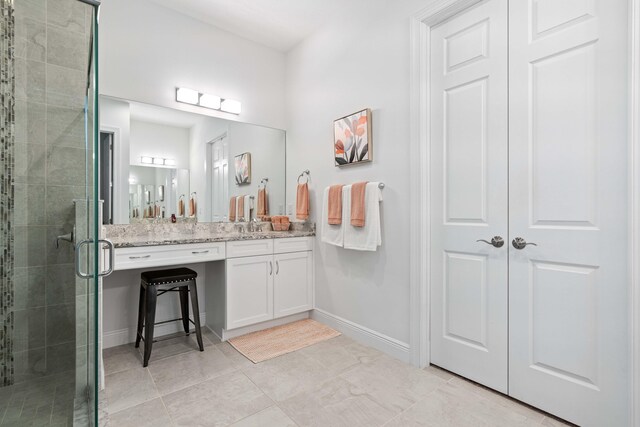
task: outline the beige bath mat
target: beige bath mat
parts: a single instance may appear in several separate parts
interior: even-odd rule
[[[248,334],[228,340],[230,344],[251,361],[258,363],[288,353],[295,351],[331,338],[341,335],[339,332],[325,325],[310,319],[305,319],[291,323]]]

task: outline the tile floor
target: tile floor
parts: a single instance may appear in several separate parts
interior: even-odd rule
[[[72,426],[74,415],[75,377],[75,371],[71,371],[42,378],[36,378],[8,387],[0,388],[0,426]]]
[[[342,336],[312,346],[259,364],[253,364],[227,343],[220,343],[212,333],[205,333],[205,352],[198,351],[193,337],[178,337],[155,344],[148,368],[142,368],[140,352],[131,345],[105,349],[106,390],[101,395],[101,425],[110,427],[131,426],[233,426],[237,427],[336,426],[475,426],[562,426],[566,424],[543,413],[435,367],[420,370]]]

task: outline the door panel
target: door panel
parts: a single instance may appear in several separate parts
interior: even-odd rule
[[[312,309],[312,251],[290,253],[274,255],[274,259],[276,264],[276,273],[274,277],[274,318],[276,318],[298,313]]]
[[[494,0],[475,7],[447,21],[433,30],[431,34],[431,164],[431,193],[433,210],[430,218],[432,231],[431,248],[431,362],[500,391],[507,393],[507,247],[498,248],[476,241],[497,236],[507,237],[507,45],[507,0]]]
[[[510,2],[509,15],[509,218],[510,238],[520,237],[537,244],[520,250],[509,247],[509,395],[581,425],[627,425],[627,419],[627,256],[626,80],[627,26],[627,2],[623,0],[548,1]]]
[[[212,208],[213,216],[212,220],[215,222],[226,221],[228,218],[228,142],[226,136],[212,144]]]
[[[227,297],[226,330],[273,319],[273,278],[274,268],[272,254],[264,256],[257,256],[226,259],[226,275],[227,283],[226,287]]]

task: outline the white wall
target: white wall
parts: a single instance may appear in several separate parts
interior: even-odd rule
[[[113,219],[115,224],[128,223],[129,183],[128,184],[129,170],[130,144],[130,103],[102,97],[99,99],[100,127],[100,131],[114,132],[114,196],[113,207],[114,217]]]
[[[287,168],[288,200],[295,201],[294,185],[297,176],[304,168],[311,171],[311,219],[319,222],[322,190],[331,184],[350,183],[363,180],[384,182],[382,209],[382,248],[373,253],[351,251],[323,244],[316,238],[316,306],[320,309],[405,343],[409,343],[409,169],[409,73],[409,17],[427,4],[426,0],[377,1],[363,0],[352,5],[358,13],[342,13],[290,52],[287,57]],[[372,108],[374,163],[340,169],[333,166],[332,131],[333,120],[366,107]]]
[[[190,146],[190,129],[166,125],[135,120],[131,120],[130,125],[130,158],[129,163],[136,165],[141,164],[141,157],[146,156],[168,158],[176,161],[175,167],[179,169],[188,169],[190,162],[189,148]]]
[[[285,126],[284,87],[284,54],[215,28],[146,0],[110,0],[102,2],[100,14],[100,44],[99,57],[101,94],[245,122],[281,128]],[[243,110],[240,116],[218,112],[175,102],[175,86],[182,86],[241,101]]]

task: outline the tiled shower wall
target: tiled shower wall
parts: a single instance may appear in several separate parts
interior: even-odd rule
[[[72,244],[62,241],[56,249],[56,236],[71,232],[74,224],[74,199],[85,197],[85,170],[84,105],[87,77],[88,43],[91,29],[87,19],[88,7],[75,0],[18,0],[14,2],[16,16],[15,69],[15,254],[14,342],[15,382],[75,369],[76,333],[83,337],[82,322],[76,326],[76,306],[87,304],[80,291],[76,292]]]
[[[14,166],[14,126],[15,102],[13,94],[15,89],[14,74],[14,13],[12,0],[0,0],[0,387],[13,384],[13,306],[14,292],[13,279],[14,257],[14,238],[13,234],[14,218],[14,191],[12,179]]]

